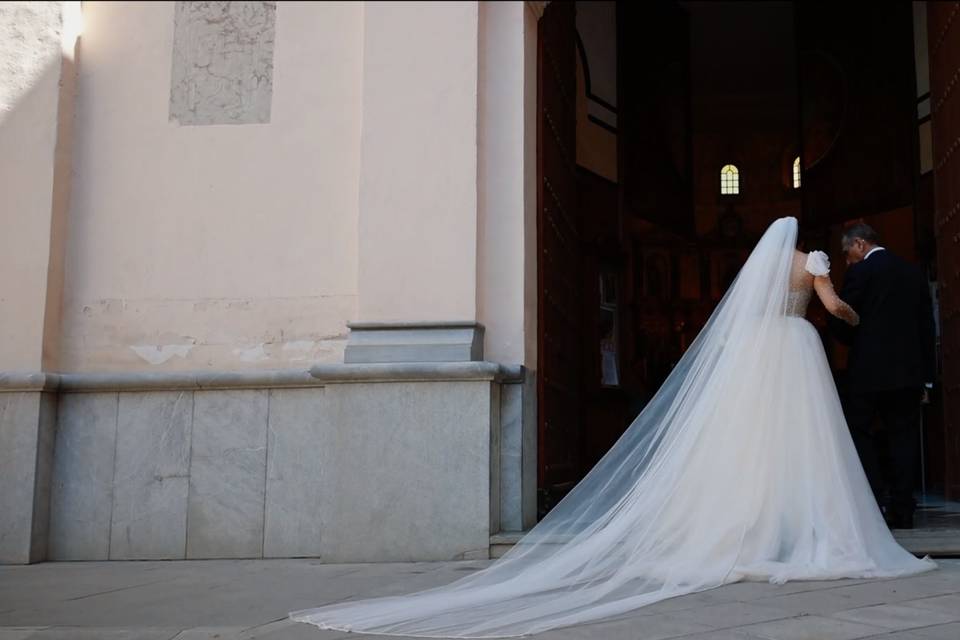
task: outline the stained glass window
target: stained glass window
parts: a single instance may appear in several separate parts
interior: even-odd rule
[[[795,189],[800,188],[801,184],[801,179],[800,160],[799,156],[794,159],[793,165],[793,188]]]

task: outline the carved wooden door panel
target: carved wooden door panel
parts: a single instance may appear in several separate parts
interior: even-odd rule
[[[960,500],[960,90],[957,86],[960,73],[960,2],[927,2],[930,73],[930,94],[933,153],[934,208],[939,280],[939,314],[942,362],[942,384],[944,419],[944,466],[946,499]]]

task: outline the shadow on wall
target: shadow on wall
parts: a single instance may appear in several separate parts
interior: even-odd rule
[[[0,18],[4,39],[0,54],[7,62],[0,86],[0,190],[5,194],[4,206],[0,211],[0,226],[10,232],[0,236],[0,271],[8,276],[0,280],[0,303],[6,312],[0,316],[0,370],[54,371],[59,367],[65,254],[71,186],[77,53],[79,48],[80,2],[56,3],[9,3]]]
[[[56,408],[52,394],[44,392],[41,370],[56,370],[58,365],[67,217],[70,199],[77,39],[79,32],[79,2],[51,3],[13,2],[0,4],[0,193],[4,195],[0,211],[0,322],[0,562],[28,563],[45,559],[49,520],[49,501]]]

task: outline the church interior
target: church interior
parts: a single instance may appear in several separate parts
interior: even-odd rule
[[[839,239],[846,223],[863,220],[879,231],[884,246],[920,266],[928,278],[935,307],[939,302],[929,50],[926,3],[893,2],[864,8],[854,3],[660,1],[648,3],[585,2],[548,4],[540,29],[539,101],[540,243],[539,508],[542,516],[606,452],[653,394],[706,321],[765,228],[776,218],[794,215],[800,222],[802,248],[825,250],[831,258],[833,282],[839,291],[845,267]],[[919,527],[960,530],[960,502],[957,427],[944,421],[944,392],[937,391],[923,411],[921,477],[917,478]],[[846,349],[826,332],[827,311],[814,301],[809,317],[820,333],[842,394]],[[581,370],[579,379],[563,372]]]

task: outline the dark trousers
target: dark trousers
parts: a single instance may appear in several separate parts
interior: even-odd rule
[[[846,417],[851,434],[865,472],[878,503],[889,513],[910,517],[914,511],[913,490],[919,457],[919,434],[921,411],[922,387],[874,392],[855,392],[848,394],[845,404]]]

